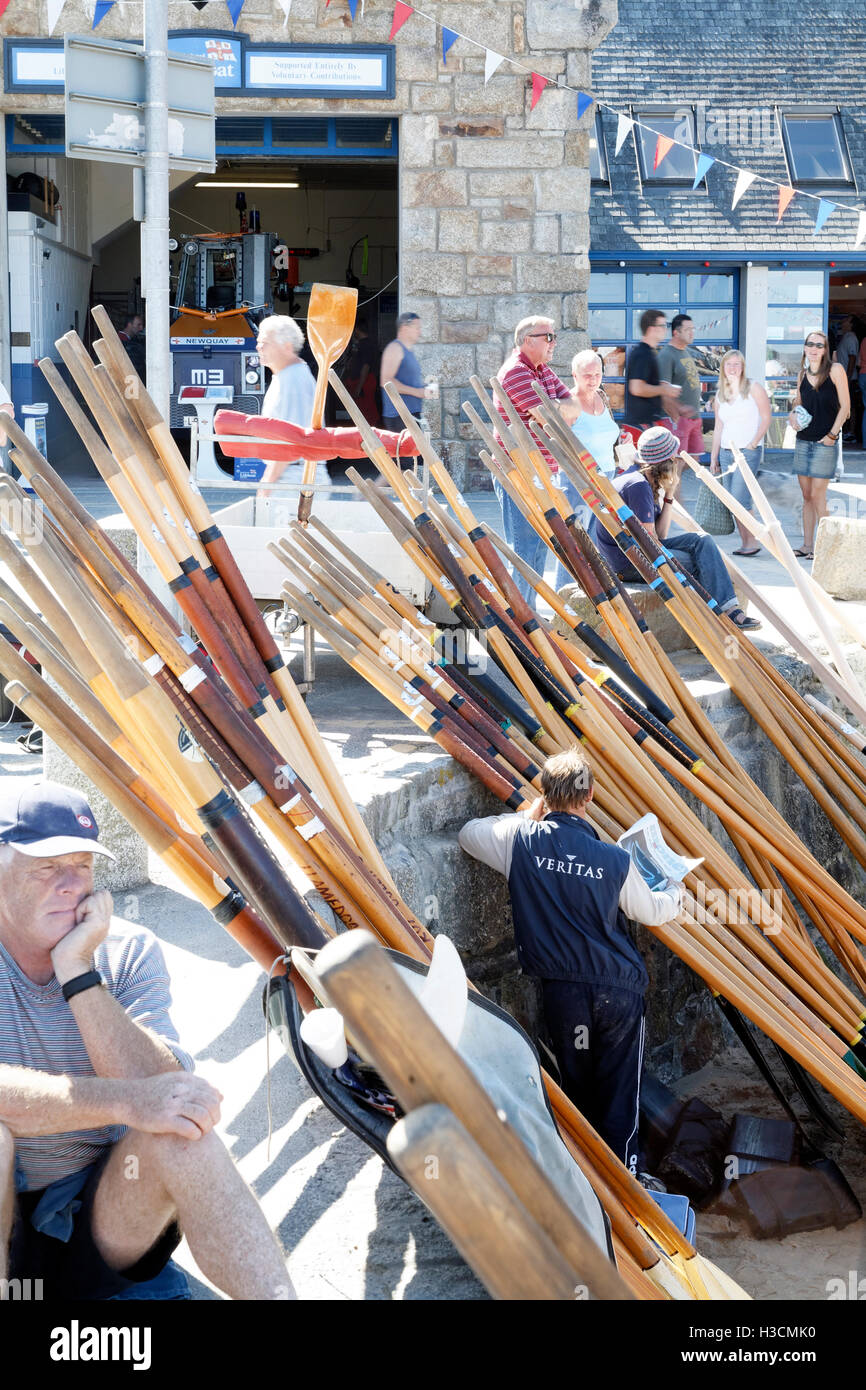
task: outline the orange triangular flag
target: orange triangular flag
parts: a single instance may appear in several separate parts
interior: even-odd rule
[[[542,91],[548,83],[548,79],[533,71],[532,76],[532,97],[530,110],[533,110],[539,99]]]
[[[659,134],[657,141],[653,166],[654,172],[667,155],[675,142],[674,138]]]
[[[777,223],[780,222],[783,215],[794,196],[795,196],[796,190],[789,186],[779,186]]]

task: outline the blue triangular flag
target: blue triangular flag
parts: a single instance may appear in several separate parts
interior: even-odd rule
[[[101,22],[110,9],[113,7],[114,0],[96,0],[92,26],[94,30]]]
[[[577,97],[577,115],[578,120],[592,104],[594,99],[589,95],[579,90]]]
[[[244,0],[226,0],[227,5],[232,21],[233,26],[235,28],[240,17],[243,8]]]
[[[451,29],[443,26],[442,31],[442,58],[443,64],[447,63],[447,55],[450,48],[458,38],[459,34]]]
[[[715,163],[715,159],[707,154],[701,153],[698,159],[695,179],[693,185],[693,189],[697,189],[699,185],[712,165]]]
[[[822,198],[819,203],[815,224],[813,230],[813,235],[816,235],[821,229],[831,214],[836,209],[836,204]]]
[[[348,3],[351,17],[353,24],[355,18],[358,2],[358,0],[348,0]]]

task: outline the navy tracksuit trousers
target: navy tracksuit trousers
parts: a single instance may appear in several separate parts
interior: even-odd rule
[[[544,1013],[566,1094],[633,1174],[637,1172],[639,1090],[643,1056],[645,999],[641,992],[601,985],[544,979],[542,983]]]

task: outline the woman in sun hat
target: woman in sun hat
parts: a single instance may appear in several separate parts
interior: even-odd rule
[[[718,547],[709,535],[689,533],[668,536],[672,515],[672,503],[678,476],[676,461],[680,446],[673,432],[662,426],[655,426],[640,434],[635,461],[632,466],[612,480],[612,485],[640,522],[668,551],[672,552],[683,571],[696,580],[717,602],[720,608],[742,630],[751,630],[761,626],[759,621],[746,615],[739,605]],[[618,576],[629,583],[643,583],[643,578],[596,519],[593,538],[603,557]]]

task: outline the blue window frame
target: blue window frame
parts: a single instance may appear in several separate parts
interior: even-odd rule
[[[738,345],[739,271],[720,267],[681,267],[675,270],[643,268],[591,269],[588,296],[588,330],[593,345],[601,354],[604,364],[604,384],[617,415],[624,410],[625,365],[629,351],[641,338],[639,319],[647,307],[657,308],[670,322],[678,312],[689,314],[695,325],[694,345],[713,364],[730,348]],[[711,395],[718,377],[718,371],[699,367],[706,395]]]
[[[289,116],[273,117],[227,115],[216,117],[216,157],[329,158],[396,159],[399,145],[399,124],[397,119],[387,116],[351,116],[321,117]],[[35,155],[64,154],[65,119],[59,114],[39,113],[25,117],[6,116],[7,155]]]
[[[769,440],[772,445],[781,446],[785,435],[784,422],[790,408],[790,395],[795,387],[803,357],[803,347],[807,333],[813,328],[826,332],[829,272],[822,266],[770,268],[768,274],[767,340],[766,352],[765,387],[770,399],[773,418]]]

